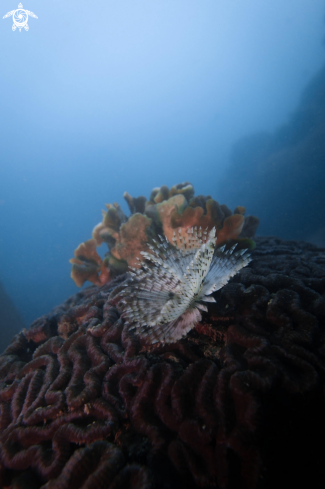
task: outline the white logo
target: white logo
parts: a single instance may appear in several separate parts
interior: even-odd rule
[[[8,12],[3,18],[4,19],[11,16],[13,17],[13,21],[12,30],[15,31],[18,26],[20,33],[22,28],[24,28],[26,32],[30,29],[27,23],[28,21],[28,16],[34,17],[34,18],[38,19],[38,18],[33,12],[23,9],[23,5],[19,2],[18,9]]]

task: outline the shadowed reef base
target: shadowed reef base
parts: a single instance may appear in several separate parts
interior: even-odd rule
[[[49,314],[35,321],[30,329],[15,336],[11,344],[0,357],[0,486],[4,488],[27,489],[94,489],[98,488],[121,489],[264,488],[306,486],[316,488],[324,487],[325,479],[322,454],[317,447],[323,443],[325,432],[324,410],[325,364],[325,251],[310,244],[273,238],[256,238],[257,246],[252,255],[253,261],[214,295],[218,303],[211,304],[201,323],[178,343],[163,345],[146,345],[125,326],[119,315],[119,306],[108,299],[110,292],[123,280],[124,275],[101,287],[91,286],[72,297]]]
[[[12,338],[13,334],[18,332],[24,328],[24,322],[20,315],[18,310],[7,292],[0,281],[0,308],[1,312],[0,319],[0,352],[2,353]]]

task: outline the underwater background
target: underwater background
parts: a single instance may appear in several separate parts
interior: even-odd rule
[[[149,0],[109,2],[62,1],[50,2],[31,0],[23,6],[39,17],[29,19],[29,31],[12,31],[12,17],[0,20],[1,53],[0,103],[1,125],[0,196],[0,263],[1,351],[5,348],[14,334],[79,290],[71,279],[69,260],[78,244],[89,238],[92,229],[102,218],[100,211],[106,203],[118,202],[128,215],[123,193],[149,196],[152,188],[188,181],[193,184],[196,194],[210,195],[233,210],[238,205],[246,206],[247,213],[261,218],[257,235],[275,235],[282,238],[308,241],[325,246],[325,233],[322,212],[324,206],[325,106],[324,27],[325,4],[320,0],[245,0],[230,2],[226,0]],[[16,7],[17,0],[1,2],[2,16]],[[8,316],[12,327],[7,332]]]

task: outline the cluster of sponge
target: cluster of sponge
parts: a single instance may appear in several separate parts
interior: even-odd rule
[[[209,196],[194,196],[194,188],[188,181],[174,186],[170,189],[166,186],[153,189],[148,201],[144,196],[133,198],[125,191],[124,196],[130,210],[130,217],[126,216],[118,204],[106,204],[107,211],[103,211],[103,220],[93,229],[92,238],[80,244],[74,253],[75,257],[70,260],[72,264],[71,276],[77,286],[82,286],[87,280],[99,286],[105,284],[114,277],[127,271],[129,267],[137,268],[141,266],[142,252],[148,250],[148,242],[160,235],[165,235],[172,244],[175,230],[186,236],[189,229],[195,227],[210,230],[215,227],[217,239],[217,247],[231,240],[239,241],[243,239],[243,247],[252,248],[255,244],[251,241],[259,224],[258,218],[251,216],[245,216],[245,207],[237,207],[233,212],[225,205],[221,205]],[[108,252],[103,260],[99,255],[96,248],[104,243],[108,244]]]

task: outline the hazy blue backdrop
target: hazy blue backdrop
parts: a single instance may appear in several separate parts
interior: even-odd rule
[[[91,237],[91,230],[101,219],[101,210],[106,202],[123,202],[122,195],[126,189],[131,195],[150,194],[152,187],[175,184],[187,180],[193,183],[197,193],[209,194],[227,205],[227,189],[218,187],[219,177],[226,172],[231,146],[241,137],[261,130],[272,131],[286,121],[299,102],[302,90],[324,61],[323,45],[325,4],[323,0],[148,0],[68,1],[23,0],[24,8],[33,11],[39,19],[29,18],[30,32],[12,32],[12,18],[2,19],[3,15],[17,7],[19,0],[2,0],[0,16],[0,114],[1,120],[0,201],[0,280],[13,299],[27,324],[78,290],[70,278],[70,259],[77,244]]]

